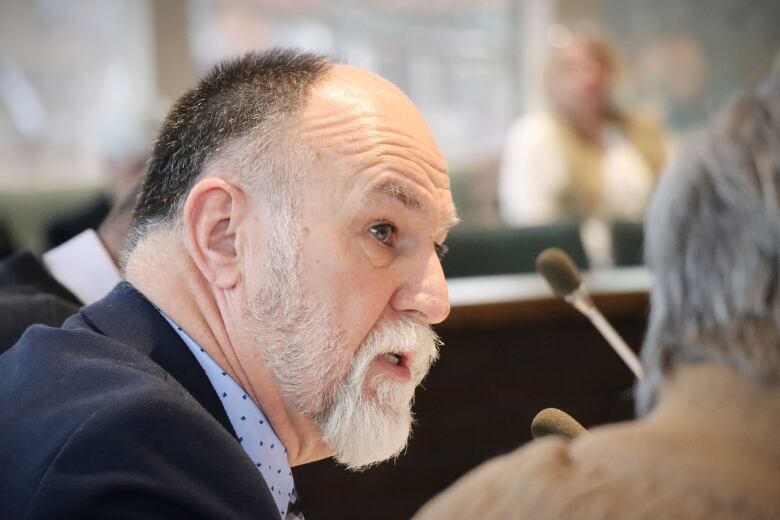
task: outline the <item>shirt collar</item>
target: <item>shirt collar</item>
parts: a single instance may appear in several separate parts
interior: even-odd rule
[[[281,442],[263,412],[243,390],[184,330],[158,309],[161,314],[177,333],[190,350],[203,369],[220,399],[233,428],[243,449],[261,473],[275,501],[282,519],[284,519],[290,502],[295,502],[296,496],[293,479],[287,457],[287,450]]]
[[[42,259],[49,273],[83,303],[88,305],[104,297],[121,279],[117,268],[95,231],[90,229],[83,232],[57,247],[43,254]]]

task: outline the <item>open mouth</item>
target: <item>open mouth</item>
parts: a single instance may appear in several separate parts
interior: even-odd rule
[[[384,357],[390,364],[398,366],[401,365],[404,360],[403,354],[399,353],[385,353]]]
[[[411,374],[409,368],[413,358],[411,353],[403,352],[388,352],[377,356],[376,360],[384,372],[396,378],[405,380],[410,378]]]

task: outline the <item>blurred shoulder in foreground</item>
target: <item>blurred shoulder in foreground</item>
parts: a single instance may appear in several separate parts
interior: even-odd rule
[[[780,468],[776,462],[780,456],[775,434],[780,426],[780,395],[777,390],[770,396],[766,390],[724,367],[698,366],[679,369],[663,387],[661,403],[650,415],[641,420],[598,428],[569,442],[560,437],[546,437],[486,463],[465,476],[423,508],[415,519],[446,519],[565,518],[571,519],[680,518],[777,518],[780,513],[780,499],[777,494]]]

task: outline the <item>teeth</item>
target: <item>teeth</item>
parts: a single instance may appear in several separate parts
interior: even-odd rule
[[[384,356],[387,361],[394,365],[396,365],[400,364],[401,360],[400,356],[397,355],[392,353],[388,353],[384,355]]]

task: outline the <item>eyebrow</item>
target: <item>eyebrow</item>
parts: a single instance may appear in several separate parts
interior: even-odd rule
[[[388,197],[398,201],[405,207],[409,209],[421,212],[425,212],[425,206],[417,195],[415,194],[405,185],[392,180],[387,180],[373,187],[369,193],[369,197],[373,199],[380,197]]]
[[[446,230],[450,230],[455,227],[461,223],[461,219],[454,213],[452,213],[448,219],[444,227],[445,227]]]
[[[405,185],[393,180],[386,180],[374,186],[370,191],[368,195],[369,199],[386,198],[390,198],[399,202],[406,208],[415,211],[423,213],[427,212],[427,208],[418,196]],[[453,213],[448,218],[443,228],[448,230],[454,227],[460,223],[460,219]]]

